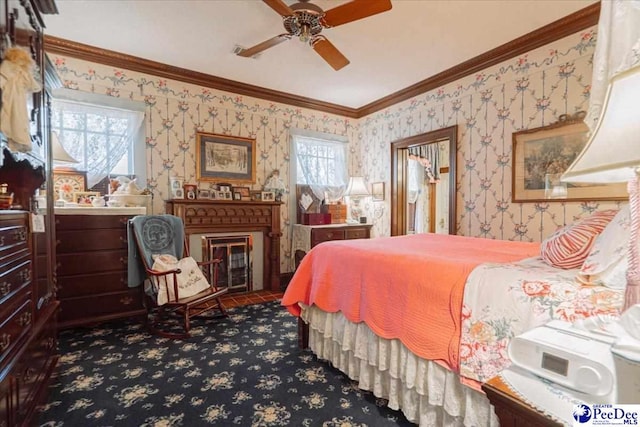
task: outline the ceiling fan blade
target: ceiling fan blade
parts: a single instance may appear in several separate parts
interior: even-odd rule
[[[265,3],[279,14],[282,16],[287,16],[294,15],[294,13],[292,9],[281,0],[263,0],[264,4]]]
[[[252,47],[245,49],[240,50],[235,53],[239,56],[246,57],[251,57],[267,49],[277,45],[287,40],[291,37],[289,34],[281,34],[258,44]]]
[[[315,39],[312,44],[312,48],[328,63],[337,71],[350,63],[350,61],[330,42],[324,37],[320,36]]]
[[[350,2],[326,11],[323,21],[326,26],[330,27],[334,27],[371,16],[383,12],[390,10],[392,7],[391,0],[353,0]]]

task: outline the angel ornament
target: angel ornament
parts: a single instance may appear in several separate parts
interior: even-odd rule
[[[29,127],[29,116],[27,96],[30,93],[39,92],[42,88],[41,84],[35,77],[35,71],[36,65],[28,51],[17,47],[12,47],[7,50],[0,66],[0,90],[2,90],[2,104],[0,112],[0,131],[7,137],[9,148],[13,151],[26,152],[31,151],[32,145]]]

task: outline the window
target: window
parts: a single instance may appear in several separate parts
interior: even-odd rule
[[[312,137],[300,136],[294,135],[293,139],[295,158],[296,171],[295,178],[295,185],[303,185],[329,187],[335,191],[340,188],[343,192],[348,182],[347,173],[346,156],[347,146],[344,142],[339,142]]]
[[[291,188],[296,190],[291,192],[290,211],[291,218],[296,218],[296,222],[300,223],[302,212],[319,212],[321,202],[330,203],[336,202],[341,199],[346,189],[348,181],[347,160],[347,138],[339,136],[304,130],[292,130],[291,165]]]
[[[62,145],[69,154],[79,162],[74,168],[87,172],[87,186],[91,188],[106,177],[122,175],[136,175],[135,165],[136,161],[136,146],[144,148],[139,132],[144,115],[141,112],[68,101],[54,100],[52,111],[52,131],[57,134]]]

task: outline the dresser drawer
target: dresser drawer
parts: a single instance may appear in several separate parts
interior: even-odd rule
[[[30,409],[29,402],[34,400],[38,391],[45,387],[45,383],[51,374],[56,360],[54,356],[57,344],[56,335],[56,321],[54,315],[40,331],[36,337],[30,341],[29,345],[22,358],[16,370],[16,385],[18,422],[22,422],[26,417]]]
[[[341,229],[337,229],[327,228],[325,229],[316,229],[312,230],[311,239],[311,247],[316,246],[316,245],[325,241],[338,240],[345,240],[345,232]]]
[[[83,230],[61,230],[56,233],[56,249],[57,253],[76,253],[88,251],[119,249],[127,249],[127,238],[126,227],[119,229],[97,229],[89,231]]]
[[[81,230],[104,229],[126,229],[127,222],[133,216],[123,215],[56,215],[55,221],[56,225],[56,231],[65,230]]]
[[[72,298],[60,298],[61,308],[59,315],[59,319],[61,326],[70,326],[73,322],[76,324],[85,324],[95,321],[99,321],[101,317],[113,316],[113,318],[120,317],[124,317],[123,314],[130,313],[136,311],[139,315],[144,311],[142,303],[142,290],[139,288],[132,288],[126,291]]]
[[[127,283],[127,270],[122,271],[118,271],[95,273],[89,275],[63,276],[58,276],[58,289],[57,294],[59,298],[66,298],[84,296],[92,296],[99,294],[129,290]]]
[[[14,221],[3,221],[0,224],[0,266],[16,258],[30,253],[30,249],[28,240],[29,234],[27,225],[17,219]]]
[[[4,266],[2,270],[0,270],[0,304],[10,304],[10,300],[14,299],[18,294],[19,296],[21,290],[30,285],[31,281],[31,262],[29,258],[23,256],[22,258],[14,262]]]
[[[31,293],[27,288],[19,293],[21,296],[15,304],[11,306],[10,313],[0,325],[0,369],[3,369],[10,359],[10,356],[24,338],[28,335],[32,325],[32,319],[33,307],[31,299]]]
[[[369,229],[363,228],[350,228],[346,230],[345,231],[345,238],[348,239],[358,239],[369,238]]]
[[[127,250],[107,250],[109,251],[90,252],[79,254],[57,254],[57,274],[58,278],[69,275],[77,275],[109,271],[121,271],[127,269],[128,255]]]

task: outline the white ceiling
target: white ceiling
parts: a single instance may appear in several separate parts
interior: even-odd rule
[[[262,87],[354,108],[360,107],[411,85],[592,4],[594,0],[392,0],[393,7],[390,11],[321,32],[352,62],[340,71],[335,71],[307,45],[294,38],[265,51],[256,59],[236,56],[233,52],[234,45],[249,47],[284,32],[280,15],[259,0],[56,0],[60,15],[45,15],[46,34],[167,64]],[[342,0],[311,0],[326,10],[346,2]],[[285,0],[289,5],[296,1]]]

